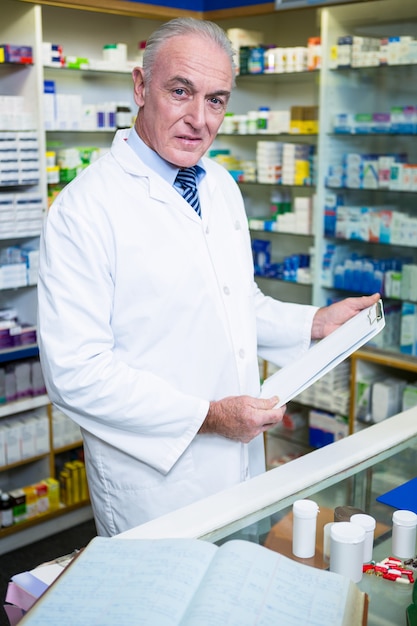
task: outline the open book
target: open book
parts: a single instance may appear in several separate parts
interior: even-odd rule
[[[125,539],[96,537],[72,562],[18,624],[36,626],[200,626],[270,626],[274,624],[290,626],[361,626],[367,623],[367,596],[349,579],[341,575],[302,564],[260,545],[242,540],[231,540],[220,547],[200,539]]]
[[[381,331],[385,325],[385,320],[382,299],[377,303],[357,314],[329,335],[316,343],[299,358],[282,368],[265,380],[261,389],[261,397],[268,398],[276,395],[280,398],[277,407],[282,406],[291,400],[331,370]]]

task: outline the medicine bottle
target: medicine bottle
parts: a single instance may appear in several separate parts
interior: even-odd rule
[[[13,515],[12,500],[9,494],[4,491],[1,495],[1,513],[2,527],[8,527],[13,525]]]
[[[292,551],[294,555],[300,558],[309,558],[314,556],[316,547],[316,535],[317,517],[319,510],[317,503],[311,500],[305,499],[295,501],[293,505],[293,524]]]
[[[116,106],[116,112],[115,119],[117,129],[125,128],[129,128],[132,124],[132,112],[129,103],[120,102]]]
[[[264,73],[269,73],[267,74],[275,73],[275,61],[274,46],[267,46],[265,50],[264,51],[264,59],[263,63],[264,69]]]
[[[224,117],[221,128],[221,132],[225,133],[226,134],[233,134],[234,130],[234,113],[232,112],[227,112]]]
[[[350,519],[351,522],[360,526],[365,530],[365,536],[364,549],[363,562],[368,563],[372,560],[374,540],[374,533],[376,525],[376,520],[372,516],[365,514],[353,514]]]
[[[257,134],[258,130],[258,111],[249,111],[247,117],[247,122],[248,126],[247,130],[248,134]]]
[[[356,583],[362,579],[363,565],[363,559],[365,536],[365,530],[360,526],[351,522],[339,522],[331,524],[330,533],[330,570],[348,577]]]
[[[257,122],[258,132],[263,133],[267,133],[268,131],[269,111],[270,111],[269,107],[259,107],[258,113],[258,117]]]
[[[250,51],[248,63],[248,70],[250,74],[260,74],[264,72],[264,47],[262,46],[251,47]]]
[[[393,523],[392,532],[392,551],[393,555],[399,558],[413,558],[416,554],[416,540],[417,516],[414,512],[407,510],[398,510],[393,513],[392,519]]]

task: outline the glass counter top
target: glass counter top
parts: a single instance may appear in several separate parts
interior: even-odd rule
[[[373,558],[377,561],[391,555],[391,532],[393,508],[376,500],[377,497],[417,476],[417,411],[416,407],[303,456],[243,483],[121,534],[117,538],[195,537],[220,544],[231,539],[240,538],[259,543],[308,565],[328,569],[328,561],[323,554],[323,525],[334,520],[334,508],[341,506],[353,506],[377,519]],[[364,574],[358,586],[369,594],[368,626],[400,626],[406,623],[405,609],[411,601],[412,584],[400,584],[372,575]],[[292,503],[299,498],[310,498],[318,503],[320,510],[318,517],[316,555],[311,559],[300,559],[292,555]]]

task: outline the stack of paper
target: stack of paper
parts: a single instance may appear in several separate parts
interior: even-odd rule
[[[57,577],[62,573],[64,568],[71,562],[73,556],[62,557],[56,561],[39,566],[32,570],[20,573],[13,576],[7,590],[5,601],[4,609],[7,615],[11,626],[16,626],[23,617],[36,601],[48,588]]]

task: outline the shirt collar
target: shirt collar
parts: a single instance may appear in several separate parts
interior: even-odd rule
[[[173,185],[179,169],[178,167],[174,166],[157,154],[154,150],[147,146],[139,136],[134,127],[131,127],[127,140],[128,144],[147,166],[158,174],[171,185]],[[202,164],[202,160],[200,159],[197,164],[197,183],[199,183],[206,174],[206,171]]]

